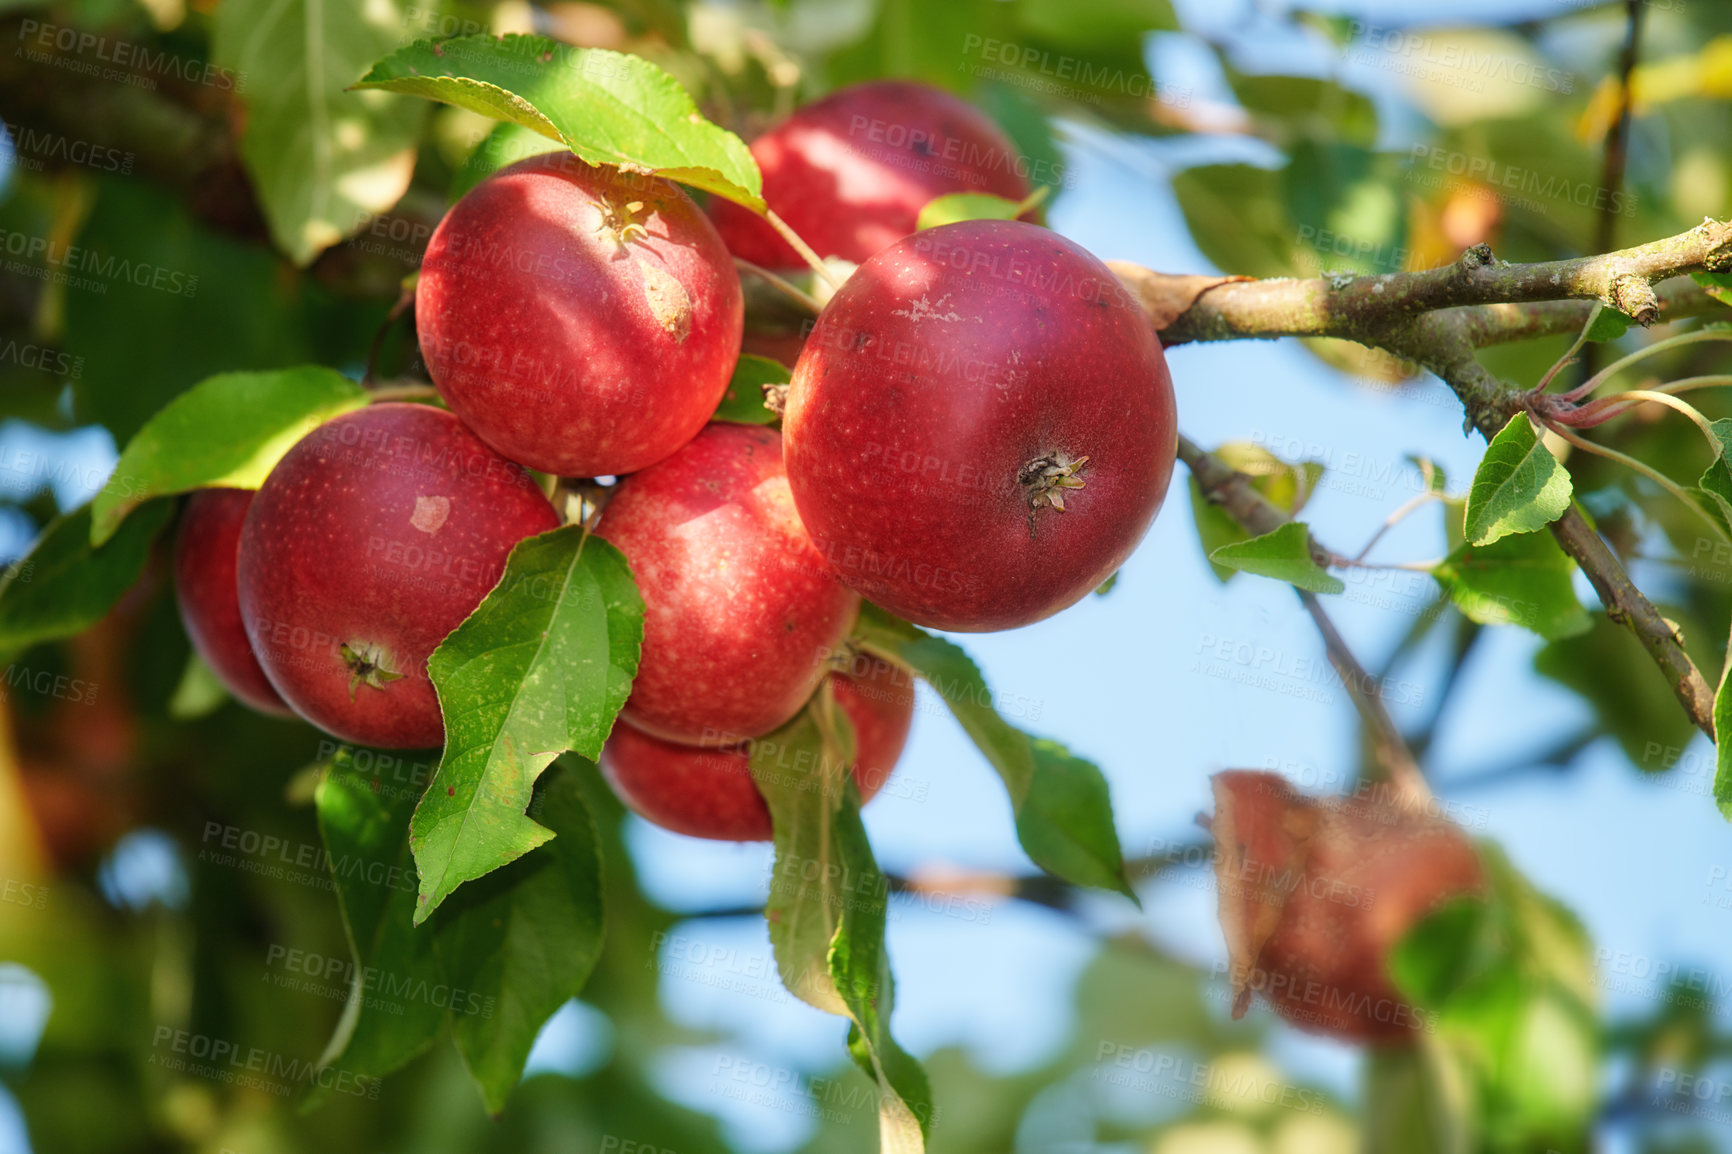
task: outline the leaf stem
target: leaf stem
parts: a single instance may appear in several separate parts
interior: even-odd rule
[[[1428,489],[1405,502],[1390,514],[1355,557],[1351,559],[1351,563],[1359,564],[1386,533],[1407,516],[1432,500],[1441,498],[1441,493]]]
[[[1712,515],[1690,496],[1686,489],[1638,459],[1608,447],[1594,443],[1576,434],[1566,426],[1548,424],[1548,428],[1569,443],[1585,451],[1619,463],[1654,482],[1670,493],[1712,527],[1716,535],[1723,540],[1728,540],[1726,531]]]
[[[1671,394],[1655,390],[1631,390],[1626,392],[1612,395],[1604,399],[1610,401],[1645,401],[1664,405],[1684,414],[1702,431],[1715,455],[1720,455],[1722,443],[1713,430],[1711,421],[1693,406]]]
[[[1702,329],[1668,338],[1646,346],[1614,362],[1591,377],[1581,385],[1559,396],[1569,400],[1578,400],[1589,395],[1618,372],[1636,362],[1664,351],[1694,343],[1715,340],[1732,340],[1732,329]]]
[[[1552,381],[1562,370],[1575,361],[1577,355],[1588,339],[1588,335],[1604,308],[1603,303],[1596,302],[1574,342],[1564,354],[1548,369],[1534,388],[1534,392],[1544,392]]]
[[[1705,388],[1732,386],[1732,375],[1714,374],[1680,379],[1657,386],[1652,391],[1673,394],[1677,394]]]
[[[381,353],[386,333],[414,303],[418,277],[409,280],[400,289],[399,296],[375,331],[371,341],[362,381],[363,386],[369,386],[375,378],[378,359]]]
[[[1050,196],[1052,186],[1043,184],[1038,186],[1026,197],[1017,203],[1017,218],[1042,205]]]
[[[1702,388],[1732,385],[1732,376],[1705,376],[1679,380],[1647,390],[1633,390],[1598,398],[1568,412],[1562,416],[1572,427],[1580,428],[1596,426],[1625,415],[1645,400],[1676,407],[1675,403],[1667,399],[1678,394]],[[1690,406],[1687,413],[1699,426],[1712,435],[1711,424],[1699,411]],[[1716,437],[1713,442],[1714,450],[1719,452],[1719,443]]]
[[[1342,568],[1355,568],[1369,570],[1404,570],[1422,572],[1430,572],[1444,562],[1444,558],[1421,562],[1369,562],[1356,558],[1349,558],[1332,554],[1328,558],[1329,567]]]

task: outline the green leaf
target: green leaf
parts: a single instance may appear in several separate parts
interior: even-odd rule
[[[1433,909],[1404,935],[1400,948],[1391,954],[1390,971],[1402,989],[1420,1005],[1435,1006],[1483,975],[1487,968],[1496,963],[1499,946],[1485,899],[1475,896],[1455,898]]]
[[[355,966],[349,1001],[320,1065],[342,1061],[343,1069],[369,1077],[384,1076],[425,1050],[449,1025],[490,1112],[497,1113],[518,1081],[534,1039],[546,1020],[581,989],[599,957],[603,931],[600,859],[597,836],[572,771],[557,766],[537,781],[533,810],[558,836],[551,842],[466,889],[441,907],[431,926],[415,928],[416,886],[409,836],[419,765],[403,772],[369,774],[357,768],[361,751],[344,745],[336,751],[315,793],[321,830]],[[366,764],[402,766],[405,754],[367,750]]]
[[[84,376],[74,385],[74,420],[105,425],[124,445],[145,422],[187,389],[188,383],[235,370],[265,370],[306,363],[361,363],[389,303],[339,297],[310,277],[286,275],[282,259],[266,245],[206,228],[181,200],[156,184],[135,179],[98,178],[96,202],[78,235],[79,249],[101,256],[119,271],[132,270],[140,283],[118,274],[104,292],[67,292],[65,303],[65,340],[69,353],[85,358]]]
[[[1006,132],[1019,156],[1019,168],[1026,164],[1030,185],[1047,187],[1055,197],[1065,192],[1065,156],[1057,144],[1050,118],[1034,93],[1011,84],[994,84],[975,89],[970,99]]]
[[[1235,569],[1288,582],[1298,587],[1315,593],[1338,594],[1345,590],[1345,583],[1329,574],[1314,561],[1309,531],[1303,522],[1288,522],[1270,533],[1218,548],[1210,554],[1210,561]]]
[[[1154,31],[1178,31],[1179,25],[1169,0],[1026,0],[1017,7],[1018,22],[1026,32],[1077,52],[1098,52],[1120,54],[1139,60],[1145,32]]]
[[[744,353],[739,358],[725,394],[712,419],[742,424],[765,425],[779,421],[779,416],[764,405],[764,385],[787,384],[791,378],[790,369],[770,358]]]
[[[1717,454],[1702,475],[1698,485],[1706,498],[1705,502],[1710,512],[1716,514],[1723,524],[1732,524],[1732,466],[1729,466],[1727,452],[1732,445],[1732,419],[1723,418],[1711,422],[1710,427],[1719,446]]]
[[[1591,942],[1581,923],[1566,907],[1536,890],[1493,844],[1478,846],[1486,881],[1480,898],[1441,905],[1412,927],[1390,953],[1389,972],[1403,993],[1433,1017],[1433,1037],[1471,1083],[1478,1117],[1496,1149],[1531,1149],[1552,1144],[1579,1150],[1597,1103],[1599,1030],[1594,1017],[1599,995]]]
[[[1034,739],[1006,722],[991,704],[993,698],[978,668],[960,647],[864,603],[854,637],[861,645],[911,669],[931,685],[1000,776],[1012,804],[1019,841],[1031,860],[1042,868],[1073,883],[1112,890],[1137,900],[1126,876],[1105,778],[1094,764],[1072,755],[1058,743]]]
[[[1481,624],[1520,625],[1551,641],[1587,631],[1592,622],[1577,598],[1571,579],[1576,567],[1549,534],[1523,533],[1497,538],[1493,544],[1479,548],[1463,543],[1431,572],[1464,615]]]
[[[190,653],[181,677],[167,705],[168,716],[175,721],[186,722],[200,719],[220,708],[229,698],[228,691],[205,661],[195,651]]]
[[[1599,304],[1586,331],[1585,339],[1590,342],[1605,342],[1615,340],[1623,336],[1634,322],[1632,318],[1617,310]]]
[[[917,231],[954,223],[975,220],[1014,220],[1025,214],[1045,200],[1051,187],[1042,185],[1020,202],[990,194],[978,193],[952,193],[943,195],[928,202],[921,208],[917,221]]]
[[[1301,272],[1295,260],[1296,230],[1287,207],[1280,174],[1249,164],[1225,164],[1190,168],[1173,175],[1172,186],[1194,241],[1212,264],[1225,273],[1265,277],[1293,276]]]
[[[1590,1007],[1599,998],[1590,940],[1580,920],[1566,906],[1543,893],[1518,872],[1495,844],[1481,841],[1476,847],[1486,878],[1481,895],[1456,899],[1436,907],[1410,928],[1390,953],[1389,972],[1401,990],[1420,1006],[1442,1011],[1454,1000],[1472,997],[1476,989],[1498,979],[1504,971],[1554,984],[1564,993]]]
[[[847,1049],[859,1068],[875,1081],[878,1093],[881,1150],[916,1154],[923,1149],[932,1118],[932,1095],[927,1076],[917,1060],[900,1046],[890,1032],[894,984],[885,943],[888,898],[846,906],[828,957],[830,976],[852,1019]],[[842,811],[836,815],[835,830],[845,868],[862,871],[876,866],[859,813],[858,793],[850,779]]]
[[[73,636],[96,624],[139,577],[154,542],[174,510],[162,503],[129,520],[115,536],[99,548],[91,545],[91,513],[89,505],[54,520],[0,588],[0,654],[17,651],[40,642]]]
[[[636,674],[643,629],[643,605],[625,559],[613,546],[573,525],[530,538],[513,547],[500,583],[430,657],[428,667],[445,719],[446,746],[436,774],[414,816],[411,840],[422,883],[415,920],[418,925],[458,886],[511,862],[555,835],[524,815],[537,777],[556,756],[568,750],[596,759]]]
[[[1732,693],[1727,689],[1732,682],[1732,660],[1728,660],[1715,696],[1713,712],[1714,731],[1716,735],[1716,772],[1713,785],[1714,800],[1723,817],[1732,820]]]
[[[359,766],[400,765],[404,754],[363,750],[340,745],[314,795],[319,824],[350,950],[355,962],[349,998],[340,1022],[319,1063],[325,1067],[341,1059],[345,1067],[367,1076],[385,1076],[422,1052],[443,1032],[448,1016],[448,1000],[435,998],[432,992],[444,984],[431,932],[415,930],[416,879],[409,841],[410,819],[420,793],[416,772],[385,774],[364,772]]]
[[[1691,274],[1693,280],[1704,288],[1708,295],[1724,304],[1732,305],[1732,274],[1707,272],[1698,271]]]
[[[324,0],[228,0],[216,9],[212,59],[245,79],[237,94],[246,111],[241,136],[241,155],[276,242],[299,265],[306,265],[324,249],[352,234],[370,217],[392,207],[409,187],[426,107],[382,94],[355,95],[345,91],[373,61],[401,43],[406,17],[399,0],[370,0],[366,3],[335,3]]]
[[[1295,224],[1296,260],[1310,274],[1335,273],[1379,274],[1400,271],[1407,257],[1409,229],[1399,161],[1395,154],[1336,140],[1332,131],[1326,139],[1301,138],[1293,145],[1291,160],[1281,175],[1288,209]],[[1318,82],[1284,78],[1307,86]]]
[[[1459,1063],[1434,1039],[1424,1034],[1412,1047],[1372,1047],[1365,1056],[1364,1129],[1367,1150],[1381,1154],[1470,1154],[1474,1151],[1472,1095]]]
[[[832,697],[822,692],[808,709],[770,737],[754,743],[750,757],[751,773],[771,812],[776,858],[765,910],[778,969],[788,990],[818,1009],[850,1018],[849,1051],[857,1064],[878,1086],[881,1150],[920,1152],[931,1115],[931,1096],[925,1073],[889,1034],[894,988],[884,944],[890,886],[877,866],[859,816],[860,797],[848,767],[854,758],[854,734]]]
[[[1447,492],[1447,474],[1444,469],[1429,458],[1408,453],[1404,458],[1418,470],[1429,492],[1441,494]]]
[[[1291,517],[1302,509],[1324,474],[1324,466],[1316,461],[1287,462],[1261,446],[1247,442],[1227,442],[1212,450],[1212,455],[1250,478],[1252,487]],[[1206,499],[1193,477],[1189,485],[1194,518],[1206,558],[1220,546],[1250,539],[1250,534],[1222,509]],[[1222,583],[1229,581],[1238,570],[1209,561],[1211,570]]]
[[[517,123],[505,121],[496,124],[467,157],[454,176],[447,193],[448,200],[454,202],[499,169],[530,156],[565,150],[563,143]]]
[[[525,126],[563,143],[587,163],[613,165],[631,172],[653,173],[708,191],[762,213],[761,176],[743,140],[704,119],[683,87],[662,69],[642,57],[600,49],[576,48],[545,37],[473,35],[439,42],[417,41],[376,63],[356,87],[405,93],[440,101]]]
[[[1244,72],[1228,67],[1226,76],[1240,104],[1280,147],[1291,148],[1295,143],[1324,141],[1369,148],[1377,143],[1378,125],[1375,101],[1368,94],[1347,88],[1331,78]]]
[[[1013,21],[1017,6],[995,0],[953,0],[942,5],[915,0],[880,0],[870,7],[874,14],[871,30],[843,50],[832,54],[825,64],[825,82],[836,87],[892,76],[965,92],[978,86],[974,66],[981,63],[979,48],[988,38],[998,41],[1016,41],[1019,29]]]
[[[572,771],[557,765],[537,782],[533,812],[556,836],[551,842],[470,886],[443,905],[434,923],[434,947],[447,985],[470,996],[453,1009],[453,1036],[491,1114],[498,1114],[521,1077],[527,1057],[542,1026],[565,1003],[580,992],[601,954],[604,926],[599,838]]]
[[[1466,501],[1465,534],[1470,545],[1488,545],[1507,535],[1530,533],[1561,517],[1569,506],[1573,491],[1569,474],[1544,445],[1533,423],[1525,414],[1517,413],[1492,440],[1476,472]]]
[[[207,487],[258,488],[279,459],[308,432],[329,419],[364,406],[368,396],[361,387],[335,371],[316,365],[274,371],[225,373],[205,379],[177,397],[150,419],[125,447],[112,475],[92,502],[92,544],[102,545],[134,508],[154,498]]]
[[[771,938],[783,986],[806,1003],[831,1014],[844,1015],[849,1012],[829,973],[828,954],[850,902],[882,902],[887,897],[887,883],[874,867],[864,873],[849,874],[835,830],[848,795],[858,808],[858,790],[847,790],[851,776],[842,770],[854,759],[854,735],[844,716],[827,735],[817,722],[818,698],[777,732],[752,744],[748,758],[754,782],[770,810],[776,856],[766,906]]]

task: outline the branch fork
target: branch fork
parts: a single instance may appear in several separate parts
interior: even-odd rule
[[[1110,263],[1167,347],[1191,342],[1290,337],[1325,337],[1350,340],[1419,364],[1441,378],[1464,404],[1464,430],[1478,429],[1488,441],[1519,411],[1553,427],[1588,425],[1624,410],[1586,400],[1587,391],[1551,394],[1542,387],[1527,391],[1498,379],[1477,360],[1478,347],[1583,330],[1598,307],[1613,308],[1643,326],[1722,312],[1726,307],[1690,281],[1674,280],[1692,272],[1732,272],[1732,222],[1709,220],[1676,236],[1605,254],[1526,265],[1498,261],[1487,244],[1474,245],[1449,265],[1432,270],[1340,278],[1173,278],[1124,262]],[[1694,724],[1713,737],[1713,689],[1685,652],[1673,628],[1632,581],[1610,548],[1573,505],[1549,529],[1590,580],[1610,619],[1632,630],[1656,663]],[[1268,533],[1286,519],[1243,478],[1187,441],[1180,448],[1203,490],[1253,533]]]

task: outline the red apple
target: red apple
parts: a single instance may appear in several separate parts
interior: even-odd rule
[[[568,153],[554,152],[526,159],[499,171],[461,198],[430,238],[416,292],[416,320],[428,371],[449,406],[481,439],[505,457],[546,473],[586,477],[634,472],[665,458],[698,433],[718,405],[740,352],[743,315],[742,293],[730,256],[703,212],[673,183],[586,164]]]
[[[1019,202],[1029,194],[1025,161],[1005,134],[978,109],[942,90],[906,81],[882,81],[847,87],[801,109],[752,143],[751,150],[762,172],[765,201],[816,253],[860,263],[914,231],[920,209],[938,196],[960,192],[990,193]],[[726,200],[711,201],[711,211],[723,239],[734,255],[769,268],[804,267],[799,255],[759,216]]]
[[[785,723],[806,703],[827,670],[827,659],[852,627],[859,600],[817,556],[796,512],[783,467],[781,436],[772,429],[718,423],[711,426],[671,458],[622,482],[598,523],[596,532],[618,547],[631,565],[645,604],[644,637],[638,673],[621,718],[640,730],[668,741],[694,745],[721,745],[763,735]]]
[[[175,549],[176,592],[181,618],[195,650],[231,695],[257,711],[286,717],[294,715],[265,676],[247,638],[240,607],[236,582],[239,542],[244,519],[253,499],[252,491],[226,488],[197,491],[188,499],[181,518]]]
[[[656,825],[690,836],[736,841],[767,840],[772,836],[771,815],[751,776],[749,762],[754,741],[718,748],[699,748],[662,741],[623,724],[615,729],[603,751],[600,767],[617,794],[629,807]],[[910,676],[877,658],[862,658],[855,663],[856,675],[836,674],[831,679],[837,701],[854,728],[856,756],[852,771],[864,805],[878,793],[901,755],[911,724],[915,696]],[[796,766],[791,753],[786,763],[790,772],[806,772],[806,766]]]
[[[389,748],[431,748],[443,742],[442,714],[425,666],[431,653],[497,584],[509,551],[520,539],[558,527],[559,517],[525,470],[489,449],[452,414],[426,405],[379,404],[335,418],[304,437],[276,465],[257,494],[242,529],[238,573],[239,600],[248,637],[271,684],[298,714],[342,740]]]
[[[1121,566],[1143,537],[1166,492],[1177,450],[1174,396],[1164,357],[1143,313],[1107,268],[1080,247],[1042,227],[1018,222],[974,221],[930,229],[897,243],[858,268],[820,316],[793,373],[784,424],[788,475],[802,519],[827,562],[864,597],[919,624],[963,632],[1008,629],[1043,619],[1084,597]]]
[[[1220,919],[1228,947],[1235,1017],[1242,1015],[1256,992],[1281,1016],[1302,1030],[1356,1042],[1401,1043],[1425,1023],[1423,1013],[1403,1000],[1387,970],[1388,954],[1414,924],[1446,900],[1483,891],[1484,871],[1468,837],[1451,822],[1386,798],[1381,792],[1319,801],[1300,796],[1278,774],[1232,770],[1213,777],[1216,811],[1212,821]]]

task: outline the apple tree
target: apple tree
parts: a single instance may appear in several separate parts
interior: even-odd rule
[[[1706,3],[1551,4],[1505,28],[1268,10],[1249,33],[1165,0],[548,3],[71,0],[12,6],[0,82],[10,147],[0,220],[7,325],[0,469],[15,549],[0,587],[1,972],[22,992],[0,1064],[35,1150],[716,1150],[776,1142],[727,1131],[676,1070],[698,1033],[662,1004],[669,966],[823,1021],[835,1046],[827,1073],[727,1054],[707,1074],[708,1093],[796,1116],[813,1148],[1497,1151],[1712,1148],[1731,1037],[1707,995],[1678,997],[1671,960],[1628,962],[1465,812],[1439,750],[1485,728],[1525,753],[1496,779],[1569,768],[1607,742],[1647,778],[1710,758],[1691,811],[1732,815],[1732,765],[1709,745],[1725,722],[1732,502],[1725,78],[1732,15]],[[1203,692],[1336,689],[1357,744],[1321,789],[1288,771],[1277,721],[1240,719],[1275,755],[1258,769],[1170,757],[1160,733],[1200,725],[1145,677],[1109,677],[1084,647],[1025,675],[1102,699],[1148,749],[1144,768],[1096,762],[1089,729],[1007,708],[969,636],[1135,611],[1141,559],[1157,548],[1223,600],[1267,595],[1315,628],[1302,670],[1260,636],[1197,643]],[[967,919],[1034,906],[1095,935],[1062,1042],[1031,1068],[1004,1074],[951,1047],[916,1055],[897,997],[893,921],[911,903]],[[1278,339],[1353,404],[1430,395],[1430,428],[1379,450],[1417,482],[1355,550],[1312,528],[1316,499],[1365,470],[1267,435],[1256,414],[1294,385],[1202,347]],[[897,872],[880,863],[862,807],[895,794],[927,723],[952,726],[996,780],[961,814],[1020,846],[1018,872]],[[770,844],[748,908],[682,909],[647,875],[643,836]],[[1527,700],[1445,714],[1484,664],[1521,646],[1585,722],[1536,753]],[[1117,206],[1107,239],[1167,205],[1194,247],[1153,262],[1066,236],[1076,204]],[[1129,845],[1134,770],[1207,801],[1186,838]],[[1387,574],[1418,593],[1372,663],[1349,621]],[[1152,896],[1174,882],[1210,892],[1208,942],[1173,949]],[[767,943],[745,980],[684,926],[744,918]],[[1354,1085],[1278,1059],[1297,1031],[1351,1056]],[[1194,441],[1187,409],[1229,394],[1237,433]],[[1459,419],[1475,465],[1450,471],[1420,451]],[[1606,1004],[1631,967],[1661,990],[1633,1017]],[[547,1058],[576,1023],[606,1042],[592,1061]],[[1082,156],[1116,157],[1134,177],[1074,179]],[[71,445],[91,435],[116,451],[86,478]],[[1430,661],[1424,712],[1391,690]],[[1245,50],[1260,30],[1285,63]]]

